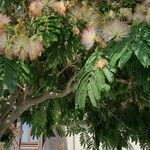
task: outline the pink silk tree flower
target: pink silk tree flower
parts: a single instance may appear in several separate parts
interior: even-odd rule
[[[12,47],[12,51],[14,56],[18,56],[19,59],[23,61],[27,58],[28,54],[30,41],[28,37],[24,35],[20,35],[15,39],[14,39],[13,43],[14,42]]]
[[[116,41],[120,41],[122,38],[127,37],[130,32],[130,26],[123,22],[118,20],[115,20],[110,22],[105,26],[104,27],[102,32],[103,38],[105,41],[106,42],[107,42],[113,39]]]
[[[29,56],[30,60],[36,60],[41,53],[44,49],[43,48],[43,43],[42,45],[43,40],[42,37],[38,37],[36,40],[32,41],[31,41],[30,45]]]
[[[8,24],[10,22],[10,18],[7,16],[0,13],[0,25]]]
[[[7,16],[0,13],[0,33],[4,32],[3,31],[3,29],[4,25],[8,24],[10,22],[10,18]]]
[[[85,29],[84,30],[81,36],[81,41],[85,48],[88,50],[91,48],[92,48],[92,47],[94,44],[96,36],[96,29],[94,27],[90,26]]]
[[[52,7],[54,11],[60,14],[61,15],[65,16],[66,11],[66,7],[63,1],[59,1],[61,2],[55,2]]]
[[[43,5],[41,1],[37,0],[38,1],[32,1],[29,6],[29,12],[31,16],[40,16],[42,13]]]

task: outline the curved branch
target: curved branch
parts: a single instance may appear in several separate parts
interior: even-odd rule
[[[49,99],[56,99],[65,97],[67,95],[73,91],[73,89],[71,88],[67,89],[69,88],[65,89],[64,91],[58,92],[49,91],[45,93],[40,96],[32,97],[29,98],[28,96],[28,98],[26,102],[28,103],[26,104],[30,106],[29,107],[36,105],[45,101]]]
[[[6,131],[11,123],[12,123],[21,116],[22,113],[26,110],[32,106],[39,104],[49,99],[53,99],[62,98],[64,97],[73,91],[73,87],[72,84],[75,78],[75,76],[73,76],[69,81],[66,86],[65,90],[59,92],[49,91],[46,92],[40,96],[32,97],[26,97],[28,98],[24,101],[23,99],[21,103],[20,102],[18,107],[17,105],[17,109],[13,111],[12,112],[4,121],[0,123],[0,139],[1,139],[3,135]]]
[[[30,98],[28,97],[26,101],[30,107],[36,105],[45,101],[49,99],[56,99],[65,97],[67,95],[72,92],[74,88],[73,88],[72,84],[75,79],[76,75],[74,75],[68,82],[66,86],[65,90],[64,90],[60,92],[48,91],[41,95],[42,96],[30,97]]]

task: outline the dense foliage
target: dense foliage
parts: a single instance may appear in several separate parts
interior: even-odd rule
[[[74,0],[66,1],[44,0],[34,0],[30,1],[26,0],[0,0],[0,100],[0,140],[9,143],[18,134],[17,130],[11,125],[19,118],[21,118],[22,123],[26,122],[32,126],[32,135],[37,137],[41,135],[46,137],[55,134],[62,136],[66,136],[72,134],[80,134],[80,139],[81,145],[86,148],[95,150],[99,149],[100,144],[104,149],[116,149],[120,150],[124,147],[131,147],[128,141],[139,142],[142,149],[150,149],[150,49],[150,0],[112,0],[90,1],[86,0],[82,1]]]

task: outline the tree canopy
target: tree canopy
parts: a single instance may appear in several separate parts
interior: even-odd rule
[[[150,0],[107,0],[95,1],[85,0],[81,1],[77,0],[66,0],[62,1],[52,0],[0,0],[0,140],[9,143],[19,133],[11,126],[18,118],[32,126],[32,135],[37,137],[41,135],[46,137],[55,134],[62,136],[74,134],[80,134],[80,141],[82,146],[88,149],[98,150],[101,144],[103,148],[120,150],[124,147],[130,148],[129,140],[135,142],[139,142],[142,149],[150,149]]]

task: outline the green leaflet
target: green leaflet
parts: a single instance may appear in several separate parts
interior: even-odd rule
[[[76,98],[75,96],[76,102],[76,106],[80,108],[84,108],[85,106],[86,99],[89,98],[90,101],[95,108],[101,98],[101,94],[104,92],[108,92],[110,88],[111,87],[107,84],[113,82],[113,73],[109,70],[115,71],[109,66],[107,66],[102,69],[96,68],[96,63],[101,57],[101,53],[99,52],[100,53],[95,52],[90,56],[85,65],[82,69],[78,77],[78,81],[76,85]]]
[[[125,51],[127,50],[128,46],[126,44],[126,46],[121,49],[120,49],[115,53],[111,59],[110,64],[113,68],[115,66],[117,61],[119,60],[117,59],[121,59],[120,58]],[[121,42],[120,44],[122,44]],[[119,43],[118,42],[118,44],[119,44]]]
[[[100,93],[103,89],[103,85],[105,84],[105,78],[101,70],[96,70],[95,73],[95,79],[97,87]],[[100,96],[101,96],[101,95],[100,94]]]
[[[96,80],[94,77],[94,74],[93,74],[90,79],[89,83],[88,84],[88,95],[90,99],[92,104],[94,105],[92,106],[96,106],[98,101],[100,100],[101,94],[99,90],[97,85]]]
[[[95,99],[93,91],[95,90],[92,90],[93,86],[92,88],[91,83],[88,83],[88,88],[87,86],[88,90],[88,95],[90,99],[90,100],[94,107],[95,106],[96,108],[97,102],[96,104],[96,99]]]
[[[78,87],[78,86],[82,80],[88,76],[90,76],[91,72],[92,72],[93,66],[95,63],[96,62],[96,58],[97,52],[96,52],[92,54],[86,62],[86,63],[80,72],[78,79],[78,82],[76,87]]]
[[[89,83],[92,89],[95,99],[98,100],[100,99],[100,95],[97,85],[96,81],[93,75],[90,79],[90,82]]]
[[[118,53],[121,48],[122,50],[123,44],[117,45],[116,42],[112,41],[108,44],[108,47],[104,50],[103,54],[107,59],[108,57],[108,59],[113,57],[114,54],[118,51]]]
[[[87,81],[88,77],[87,77],[83,79],[82,82],[81,81],[76,92],[75,98],[76,100],[76,105],[80,108],[84,108],[85,107],[85,103],[87,94]]]
[[[113,74],[106,66],[103,70],[103,72],[105,76],[109,82],[113,82],[114,79]]]
[[[57,53],[50,53],[47,58],[46,62],[48,65],[48,67],[49,69],[54,68],[60,63],[60,56],[59,58]]]
[[[53,13],[50,14],[52,15],[45,16],[47,15],[43,16],[36,17],[36,18],[33,23],[32,26],[35,31],[36,34],[42,36],[43,38],[43,42],[45,50],[46,48],[46,53],[48,53],[44,56],[49,56],[48,59],[51,59],[50,57],[56,57],[54,61],[56,62],[49,66],[51,67],[59,62],[60,62],[59,59],[63,60],[70,59],[71,59],[75,56],[73,56],[77,50],[76,45],[78,48],[79,43],[82,44],[81,43],[77,37],[73,36],[72,30],[72,26],[69,23],[69,22],[68,18],[63,18]],[[81,47],[81,45],[79,46]],[[54,58],[52,58],[53,60]],[[50,53],[50,56],[49,55]]]
[[[0,79],[0,98],[3,94],[3,83]]]
[[[150,64],[150,57],[148,56],[150,56],[147,51],[147,48],[146,50],[142,41],[139,42],[141,43],[138,43],[134,44],[134,47],[132,47],[134,52],[136,56],[144,67],[148,68],[148,67]]]
[[[141,63],[146,68],[150,66],[150,39],[149,41],[150,35],[150,30],[149,26],[143,23],[135,25],[131,28],[131,34],[130,32],[129,38],[125,38],[118,42],[113,42],[105,49],[103,54],[105,58],[109,59],[111,67],[115,67],[115,66],[120,68],[124,66],[128,61],[131,57],[133,53],[133,51],[137,58]]]
[[[44,111],[40,111],[36,112],[33,116],[32,121],[32,125],[31,136],[32,134],[35,138],[35,136],[39,137],[41,134],[43,130],[44,132],[45,125],[47,120],[46,119],[46,112]]]
[[[19,67],[17,63],[17,62],[3,58],[4,57],[0,57],[0,73],[1,85],[5,85],[10,93],[13,93],[15,89],[17,83],[19,72]]]
[[[129,60],[133,52],[132,53],[131,49],[128,48],[127,50],[123,52],[119,60],[118,67],[121,68],[122,68],[125,63]]]
[[[102,91],[107,92],[110,90],[110,86],[109,85],[105,83],[105,77],[102,71],[100,70],[96,70],[95,72],[95,76],[96,84],[98,88],[99,92],[104,92]]]
[[[85,65],[85,69],[89,69],[90,67],[94,65],[96,57],[96,55],[92,55],[87,61]]]
[[[28,84],[30,80],[31,73],[28,65],[23,62],[18,62],[20,63],[19,67],[20,65],[20,71],[19,78],[21,83],[24,84]]]
[[[61,19],[53,14],[50,16],[43,16],[37,17],[33,24],[33,26],[37,32],[38,34],[42,36],[44,40],[43,39],[44,43],[44,45],[47,49],[51,44],[53,42],[59,41],[58,40],[57,34],[60,33],[61,24],[60,20]]]

